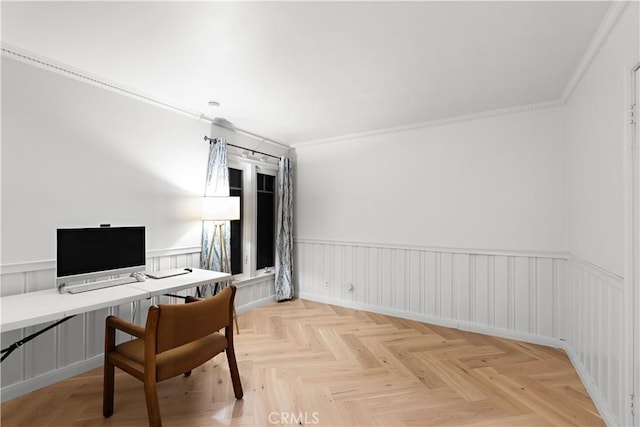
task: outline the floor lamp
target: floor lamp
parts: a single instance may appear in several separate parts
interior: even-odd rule
[[[207,262],[207,268],[211,270],[211,258],[214,251],[214,244],[216,229],[218,232],[221,254],[220,261],[220,269],[231,273],[230,262],[226,247],[224,232],[226,221],[236,220],[240,220],[240,197],[226,196],[207,196],[202,199],[202,221],[214,221],[214,226],[211,239],[209,245],[209,252]],[[237,331],[239,332],[238,322],[234,307],[233,313]],[[227,282],[230,283],[232,279]]]

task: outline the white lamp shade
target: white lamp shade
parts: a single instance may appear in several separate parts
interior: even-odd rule
[[[240,197],[230,196],[212,196],[202,198],[202,220],[221,221],[237,220],[240,219]]]

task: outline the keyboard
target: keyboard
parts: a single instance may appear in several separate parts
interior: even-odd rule
[[[182,268],[178,268],[174,269],[169,269],[150,272],[145,273],[146,276],[156,279],[166,278],[189,273],[190,272]]]
[[[122,278],[112,279],[94,282],[86,283],[78,285],[72,286],[66,288],[69,293],[73,294],[95,290],[116,286],[137,282],[137,279],[134,277],[124,277]]]

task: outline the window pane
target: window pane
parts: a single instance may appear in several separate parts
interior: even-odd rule
[[[257,258],[256,269],[261,269],[274,266],[275,262],[275,194],[274,190],[275,182],[275,177],[258,173],[257,176],[258,185],[257,198]]]
[[[242,170],[231,168],[229,168],[229,182],[230,188],[241,189],[242,189]]]
[[[275,176],[265,175],[264,182],[264,190],[267,191],[274,193],[275,189]]]
[[[238,220],[230,221],[231,234],[230,239],[230,261],[232,274],[239,274],[243,272],[243,255],[242,226],[243,210],[242,187],[242,175],[243,171],[238,169],[229,168],[230,196],[240,196],[240,219]]]

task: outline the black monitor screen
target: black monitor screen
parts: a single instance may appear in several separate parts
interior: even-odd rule
[[[103,227],[95,228],[57,229],[57,277],[68,276],[114,270],[140,266],[144,266],[146,261],[145,242],[145,227]]]

